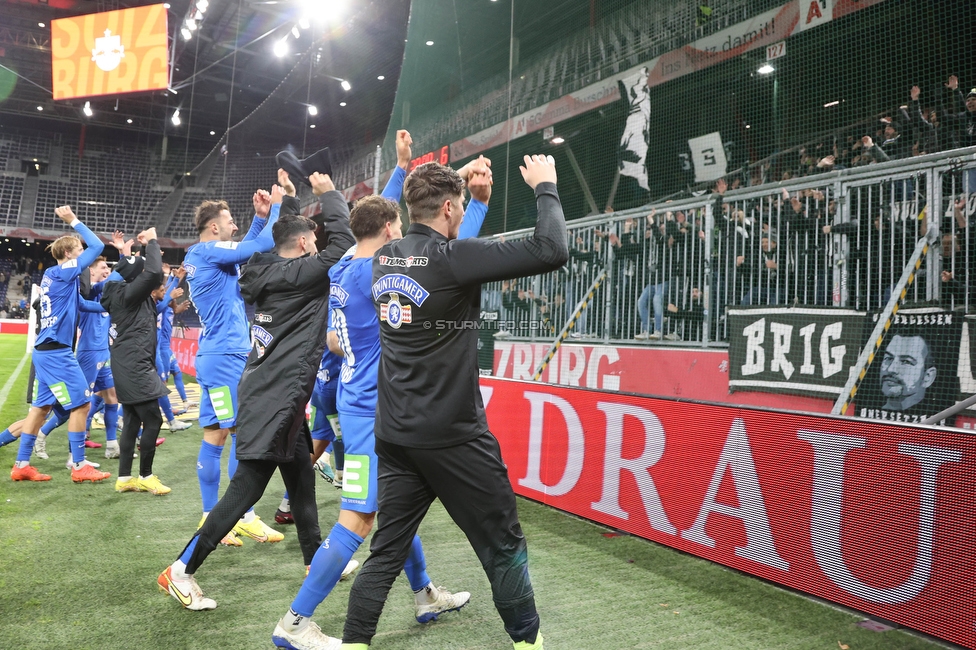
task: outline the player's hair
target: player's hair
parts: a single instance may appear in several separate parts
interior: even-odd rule
[[[457,198],[463,194],[464,182],[452,168],[433,162],[420,165],[407,176],[404,184],[403,193],[411,222],[428,222],[433,220],[446,200]]]
[[[96,257],[91,266],[93,266],[101,262],[106,262],[107,264],[107,258],[104,256],[99,256],[97,257]]]
[[[286,248],[293,244],[294,240],[303,235],[307,235],[316,230],[316,223],[310,218],[300,215],[282,215],[272,227],[272,234],[276,248]]]
[[[212,201],[208,200],[200,204],[195,211],[194,220],[198,233],[202,233],[206,228],[208,224],[220,216],[221,211],[226,210],[229,212],[229,204],[225,201]]]
[[[370,195],[362,198],[354,205],[350,215],[350,228],[357,242],[374,237],[380,234],[387,223],[397,223],[401,218],[399,205],[390,200],[378,195]]]
[[[51,252],[52,256],[59,262],[66,259],[68,253],[76,247],[82,245],[81,238],[73,234],[69,234],[58,238],[47,247],[47,250]]]

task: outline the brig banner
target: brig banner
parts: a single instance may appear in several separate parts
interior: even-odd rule
[[[651,398],[619,393],[482,377],[481,384],[489,425],[499,440],[515,493],[564,511],[968,647],[976,647],[972,541],[976,535],[972,481],[976,467],[976,437],[956,431],[838,417],[806,415],[726,405]]]

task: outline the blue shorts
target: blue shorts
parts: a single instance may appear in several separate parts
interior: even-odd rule
[[[375,452],[374,425],[375,416],[339,415],[339,419],[344,441],[344,462],[343,483],[341,495],[341,509],[373,514],[378,509],[377,486],[377,456]]]
[[[170,350],[162,350],[157,353],[156,362],[157,373],[162,381],[166,383],[171,375],[176,375],[182,373],[175,354]]]
[[[335,416],[337,412],[336,403],[336,395],[338,383],[337,379],[326,383],[317,378],[310,402],[313,408],[311,435],[313,440],[331,441],[335,439],[337,433],[330,422],[329,416]]]
[[[76,352],[76,358],[89,385],[89,389],[96,393],[109,388],[114,388],[114,380],[111,369],[110,351],[106,350],[88,350]]]
[[[75,356],[69,347],[52,350],[34,350],[32,358],[36,376],[32,406],[43,407],[58,403],[68,411],[88,404],[91,399],[90,386]]]
[[[206,355],[196,357],[197,380],[201,390],[199,422],[201,427],[217,425],[223,429],[235,427],[238,407],[238,386],[246,364],[247,352],[238,354]]]

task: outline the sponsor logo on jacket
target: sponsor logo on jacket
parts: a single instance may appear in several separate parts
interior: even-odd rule
[[[380,320],[386,322],[395,329],[399,329],[403,323],[412,323],[412,309],[410,305],[401,305],[398,294],[392,292],[389,302],[381,305]]]
[[[378,259],[380,265],[407,268],[413,267],[414,266],[423,267],[428,265],[428,257],[417,257],[411,256],[406,258],[392,257],[381,255]]]
[[[261,313],[256,313],[254,319],[256,323],[271,323],[273,320],[273,316]]]
[[[266,352],[266,348],[270,345],[274,338],[272,334],[260,326],[255,325],[251,327],[252,340],[252,344],[257,354],[258,358],[262,358]]]
[[[401,274],[391,274],[382,277],[372,285],[372,292],[374,301],[378,301],[381,296],[387,293],[405,294],[412,302],[418,306],[422,306],[424,302],[430,294],[425,288],[412,278]]]

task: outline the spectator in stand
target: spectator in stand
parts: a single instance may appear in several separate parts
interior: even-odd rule
[[[685,323],[684,336],[687,339],[701,339],[701,328],[704,321],[704,307],[700,290],[698,287],[692,287],[691,292],[690,299],[686,307],[680,308],[673,303],[669,303],[667,307],[671,320]],[[678,340],[679,336],[675,336],[673,340]]]
[[[941,276],[944,301],[956,307],[965,306],[971,311],[976,303],[976,268],[976,216],[971,217],[966,214],[968,205],[966,198],[958,198],[954,204],[953,233],[943,235],[942,244],[943,269]]]
[[[742,301],[742,305],[775,305],[786,301],[785,273],[787,269],[784,249],[779,246],[779,234],[776,228],[764,225],[764,230],[761,234],[758,250],[754,245],[747,249],[745,263],[751,284]]]
[[[647,279],[637,305],[642,330],[634,338],[638,340],[657,340],[663,338],[663,323],[667,293],[675,270],[676,256],[675,245],[679,229],[673,213],[669,211],[659,217],[655,209],[647,217],[650,233],[650,240],[648,248]],[[651,330],[650,309],[653,308],[653,331]]]
[[[784,202],[789,201],[789,207],[784,209],[784,220],[788,224],[791,236],[789,250],[797,264],[798,283],[797,287],[798,299],[801,304],[827,305],[830,266],[825,254],[828,244],[824,237],[824,228],[836,213],[836,201],[832,199],[828,202],[824,193],[820,190],[810,189],[791,196],[784,188],[782,195]]]
[[[603,256],[600,231],[594,231],[592,241],[592,247],[588,246],[582,235],[577,235],[575,247],[570,249],[570,261],[568,265],[571,274],[567,289],[567,294],[570,298],[570,308],[574,308],[582,298],[589,285],[595,278]],[[587,328],[588,314],[598,309],[603,304],[603,284],[585,310],[582,311],[577,321],[573,337],[578,338],[592,334]]]
[[[612,297],[613,330],[611,334],[613,338],[630,338],[634,310],[636,293],[634,289],[634,281],[641,282],[642,270],[646,268],[644,261],[646,256],[644,235],[634,217],[629,217],[623,222],[621,234],[609,233],[608,242],[612,250],[614,263],[612,280],[613,284]]]
[[[944,123],[955,132],[957,146],[966,147],[976,145],[976,88],[971,89],[965,97],[959,87],[958,78],[953,74],[948,80],[946,86],[952,93],[965,107],[962,111],[957,111],[943,107],[940,111],[943,117]]]
[[[910,92],[911,108],[904,111],[907,123],[910,123],[914,133],[917,155],[936,152],[942,149],[940,145],[940,133],[935,111],[928,109],[923,110],[919,100],[920,94],[920,89],[917,85],[912,87]]]

